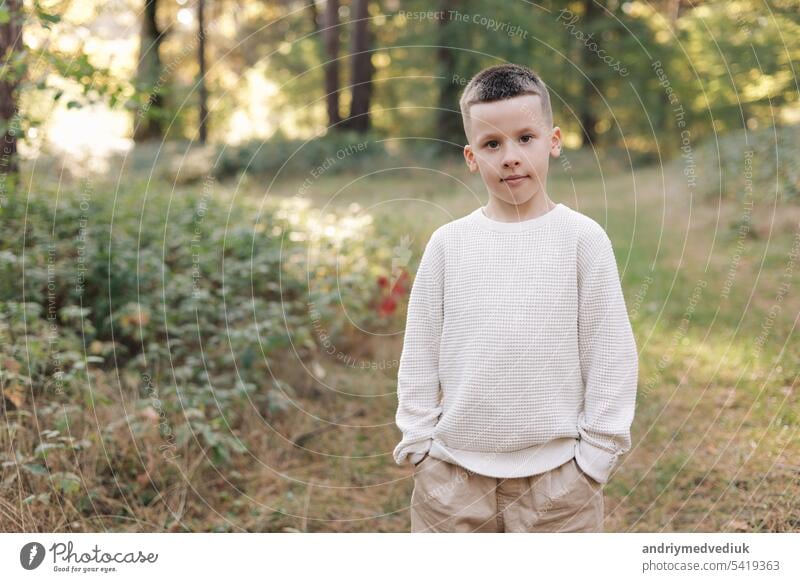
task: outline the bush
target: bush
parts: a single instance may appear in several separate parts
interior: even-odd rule
[[[388,140],[374,132],[363,134],[350,131],[329,132],[324,136],[308,140],[287,138],[279,135],[264,141],[249,142],[240,146],[228,146],[223,148],[213,169],[214,175],[219,178],[236,177],[243,173],[258,175],[289,175],[315,179],[322,174],[335,175],[343,173],[353,173],[362,174],[371,172],[382,167],[420,163],[428,163],[437,153],[436,142],[427,142],[412,141],[408,143]]]
[[[272,378],[282,363],[331,357],[325,345],[331,341],[343,352],[359,339],[349,328],[377,330],[395,326],[408,290],[407,275],[391,273],[392,243],[357,206],[323,215],[302,198],[258,200],[243,196],[232,205],[212,195],[200,197],[158,186],[144,194],[135,185],[125,190],[94,192],[88,205],[77,187],[72,193],[41,191],[25,199],[13,196],[1,211],[5,235],[0,242],[0,411],[0,483],[20,487],[27,503],[51,503],[50,494],[69,498],[74,506],[93,513],[97,499],[113,496],[120,474],[126,491],[146,503],[156,495],[138,447],[158,451],[168,445],[184,451],[200,445],[216,467],[240,463],[246,447],[238,432],[253,409],[272,423],[292,410],[289,400],[301,396],[291,382]],[[162,486],[175,477],[177,470],[162,458],[152,470]],[[16,482],[15,467],[23,466],[24,481]],[[77,462],[81,467],[81,481],[74,478]],[[387,279],[397,275],[389,295]],[[49,478],[51,493],[41,494]]]
[[[737,131],[721,135],[706,141],[697,148],[696,156],[698,192],[706,196],[744,199],[748,195],[755,201],[769,201],[777,195],[782,202],[800,203],[800,158],[796,155],[800,148],[800,126],[795,125],[776,128],[767,128],[754,131]]]

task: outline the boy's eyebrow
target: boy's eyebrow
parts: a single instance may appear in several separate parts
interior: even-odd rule
[[[477,141],[481,142],[491,137],[496,137],[499,135],[506,135],[501,132],[499,133],[493,132],[489,132],[480,136]],[[517,131],[518,133],[527,132],[537,131],[537,129],[532,127],[525,127]]]

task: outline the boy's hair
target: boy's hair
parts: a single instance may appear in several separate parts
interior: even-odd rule
[[[552,126],[553,118],[548,89],[537,73],[525,66],[509,63],[489,67],[482,70],[472,77],[465,88],[460,99],[460,107],[465,133],[469,139],[469,109],[473,104],[497,101],[527,94],[539,96],[543,113],[547,122]]]

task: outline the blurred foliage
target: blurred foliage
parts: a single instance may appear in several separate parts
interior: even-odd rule
[[[694,144],[720,132],[788,125],[800,121],[796,75],[793,65],[800,57],[800,0],[781,0],[765,4],[757,0],[682,2],[675,18],[668,11],[673,2],[611,1],[600,3],[601,18],[585,14],[587,2],[546,0],[540,3],[504,2],[501,9],[483,0],[465,0],[455,5],[456,15],[446,26],[430,12],[436,8],[420,0],[388,0],[369,4],[373,75],[370,114],[375,135],[412,137],[416,146],[429,139],[450,142],[456,155],[464,139],[457,123],[441,128],[440,108],[459,118],[457,97],[469,78],[484,66],[509,61],[529,65],[540,73],[549,86],[557,123],[565,130],[570,148],[580,144],[582,113],[592,112],[599,147],[618,147],[665,158],[678,156],[682,131],[688,127]],[[263,144],[267,151],[253,167],[271,170],[287,160],[292,151],[270,153],[266,140],[304,139],[324,133],[327,123],[324,83],[323,5],[315,9],[294,3],[253,4],[240,11],[233,2],[211,2],[207,47],[211,140],[219,144],[240,144],[250,138],[254,142],[225,158],[222,174],[239,167]],[[165,71],[157,89],[166,101],[161,116],[169,121],[168,139],[194,139],[197,125],[196,32],[191,8],[167,3],[160,7],[159,19],[166,32],[161,49]],[[87,24],[74,18],[50,25],[60,38],[74,38],[78,48],[72,62],[50,63],[61,73],[108,97],[110,102],[139,108],[148,95],[131,92],[132,68],[118,67],[115,79],[94,64],[107,61],[102,50],[106,37],[83,42]],[[340,5],[339,45],[340,114],[346,117],[349,107],[351,20],[349,3]],[[91,18],[130,16],[125,7],[97,7]],[[434,46],[449,46],[453,63],[444,66]],[[48,29],[29,32],[45,42]],[[40,92],[48,100],[53,91]],[[457,92],[444,91],[455,84]]]
[[[698,169],[698,186],[701,193],[709,197],[721,196],[745,202],[773,204],[789,203],[796,204],[800,201],[800,158],[796,155],[800,148],[800,125],[787,127],[767,128],[753,131],[743,130],[727,133],[705,142],[697,151]]]
[[[69,110],[87,105],[103,102],[115,108],[129,91],[129,81],[115,75],[111,68],[93,64],[83,41],[70,51],[62,50],[41,39],[50,38],[62,18],[58,11],[63,6],[45,7],[36,0],[30,5],[23,4],[21,13],[13,15],[5,4],[0,5],[0,22],[8,22],[13,18],[20,19],[23,29],[20,49],[2,56],[3,65],[0,69],[0,80],[15,87],[15,93],[27,96],[35,92],[41,101],[47,101],[49,106],[63,102]],[[38,110],[43,109],[27,102],[19,110],[19,115],[10,123],[0,120],[0,132],[4,132],[16,123],[20,139],[32,128],[40,126],[46,119],[46,114]],[[63,89],[64,82],[69,84],[78,91],[68,92]]]
[[[246,452],[239,430],[245,415],[254,411],[271,423],[283,417],[306,388],[281,377],[288,370],[282,362],[301,359],[290,367],[317,366],[321,358],[333,358],[329,346],[344,354],[365,341],[369,333],[397,327],[407,292],[407,273],[391,264],[395,242],[376,230],[371,217],[355,204],[343,211],[320,212],[302,198],[255,200],[247,198],[231,206],[212,194],[213,182],[204,184],[203,196],[171,197],[169,188],[150,192],[143,183],[118,191],[93,192],[88,182],[70,192],[43,189],[24,200],[12,198],[0,212],[5,234],[0,241],[0,407],[6,411],[0,432],[4,487],[17,480],[15,468],[21,466],[29,479],[51,479],[52,492],[88,505],[94,492],[83,489],[91,480],[74,478],[75,457],[91,464],[101,439],[116,456],[113,471],[135,470],[126,486],[147,496],[147,482],[125,430],[154,447],[184,452],[194,445],[202,446],[216,467],[224,467]],[[120,407],[129,398],[127,414],[103,423],[102,430],[77,442],[63,435],[70,425],[76,432],[91,417]],[[98,383],[120,382],[118,398]],[[388,296],[386,279],[397,279]],[[167,482],[175,472],[168,470],[160,478]],[[53,438],[32,438],[43,430]],[[10,441],[25,432],[29,439]]]
[[[213,173],[220,178],[236,177],[244,173],[248,174],[277,176],[288,175],[306,179],[309,187],[324,174],[335,175],[348,172],[363,175],[385,168],[417,163],[424,160],[429,160],[436,155],[436,145],[433,141],[411,144],[383,137],[375,131],[362,134],[351,131],[336,132],[328,131],[324,136],[310,139],[293,139],[279,134],[266,141],[252,141],[239,146],[222,146],[214,162]]]
[[[710,1],[683,5],[674,23],[665,13],[667,3],[603,2],[603,18],[586,21],[583,2],[504,3],[502,11],[482,0],[464,0],[455,6],[459,16],[442,28],[441,19],[429,16],[437,8],[419,0],[370,4],[372,28],[375,34],[373,118],[376,130],[387,135],[408,134],[411,127],[415,136],[453,139],[463,144],[463,135],[443,136],[437,132],[438,96],[443,83],[462,85],[482,67],[507,61],[525,64],[538,71],[549,86],[557,123],[570,134],[580,135],[580,112],[588,106],[596,114],[600,145],[623,147],[651,153],[660,149],[663,157],[677,155],[681,138],[674,108],[682,105],[693,140],[702,140],[715,132],[800,121],[793,65],[800,57],[800,1],[788,0],[765,5],[758,0]],[[261,66],[282,89],[272,104],[286,117],[302,112],[302,123],[314,128],[324,124],[323,71],[319,58],[322,41],[305,9],[284,13],[279,21],[274,21],[276,7],[264,12],[253,11],[239,33],[242,54],[248,66]],[[431,47],[441,42],[453,48],[454,66],[446,71],[439,66]],[[678,102],[670,103],[653,63],[660,63]],[[340,38],[341,46],[348,47],[349,27],[342,25]],[[586,37],[598,42],[607,61],[603,61]],[[344,57],[340,63],[346,79],[348,63]],[[447,107],[459,116],[457,101]],[[417,14],[406,19],[400,12]]]

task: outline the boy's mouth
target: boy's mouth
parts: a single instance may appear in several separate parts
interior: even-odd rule
[[[506,182],[510,184],[514,184],[520,182],[528,177],[525,175],[512,175],[502,179],[503,182]]]

